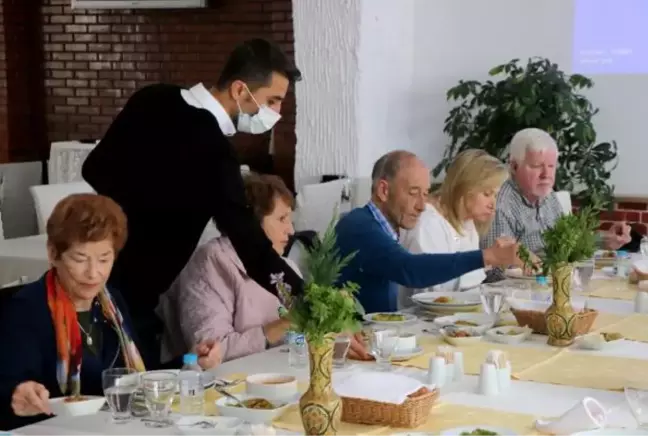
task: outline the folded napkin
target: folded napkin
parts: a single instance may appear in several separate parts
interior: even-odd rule
[[[399,405],[405,402],[408,396],[417,391],[424,386],[421,382],[415,379],[401,374],[378,372],[355,372],[348,375],[333,379],[333,387],[338,396],[351,398],[364,399],[372,401]]]
[[[545,434],[560,435],[569,435],[584,431],[602,428],[605,426],[607,419],[606,410],[602,404],[596,400],[590,397],[585,397],[562,415],[554,419],[548,420],[540,419],[536,421],[535,426],[537,430]]]

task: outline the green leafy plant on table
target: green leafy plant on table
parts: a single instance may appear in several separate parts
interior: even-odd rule
[[[321,240],[317,241],[307,255],[305,261],[306,276],[303,294],[292,297],[287,314],[292,324],[293,330],[304,334],[308,347],[310,367],[310,379],[309,388],[300,399],[300,412],[306,435],[336,434],[341,420],[342,410],[341,398],[332,390],[332,366],[335,336],[340,333],[357,331],[360,327],[358,316],[359,305],[355,296],[360,288],[355,283],[345,283],[341,286],[337,285],[342,269],[348,265],[356,253],[343,257],[336,246],[337,239],[335,231],[336,217],[334,217]]]
[[[584,205],[589,204],[593,194],[603,199],[603,206],[609,205],[613,195],[613,187],[609,182],[611,171],[616,165],[618,151],[616,141],[598,143],[592,119],[599,112],[582,92],[594,86],[593,81],[582,75],[568,75],[548,59],[535,57],[522,64],[518,58],[489,70],[490,79],[483,82],[472,80],[462,80],[447,92],[447,100],[459,103],[451,111],[445,121],[444,132],[449,135],[451,140],[440,163],[433,170],[434,177],[438,177],[461,151],[472,148],[482,149],[503,160],[507,159],[508,145],[515,132],[525,128],[535,127],[545,130],[553,136],[559,146],[559,163],[556,176],[556,190],[567,190]]]

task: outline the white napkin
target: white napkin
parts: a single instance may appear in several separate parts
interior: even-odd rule
[[[633,267],[640,272],[644,274],[648,274],[648,261],[641,259],[643,260],[638,260],[634,262],[633,263]]]
[[[424,386],[421,382],[413,378],[400,374],[380,372],[356,372],[343,377],[336,378],[333,382],[333,387],[336,393],[342,397],[364,399],[379,402],[399,405],[405,402],[408,396]]]
[[[585,397],[562,415],[552,420],[546,420],[538,419],[535,424],[536,429],[542,433],[546,434],[561,435],[568,435],[588,430],[603,428],[607,420],[607,412],[603,405],[596,400],[590,397]]]

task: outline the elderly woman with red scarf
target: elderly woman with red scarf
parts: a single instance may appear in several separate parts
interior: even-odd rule
[[[128,367],[140,372],[146,370],[132,334],[131,324],[127,309],[118,291],[105,286],[117,254],[124,245],[127,235],[126,218],[120,207],[111,199],[95,194],[76,194],[66,198],[57,204],[47,224],[48,254],[52,268],[39,280],[22,288],[0,308],[0,333],[5,351],[0,354],[0,428],[7,429],[25,425],[47,418],[51,413],[48,401],[50,397],[103,394],[101,374],[108,367]],[[220,360],[218,346],[212,343],[199,344],[203,367],[214,367]]]

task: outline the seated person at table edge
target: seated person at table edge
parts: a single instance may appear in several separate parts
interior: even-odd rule
[[[372,195],[370,203],[362,208],[355,209],[339,220],[336,228],[338,249],[342,256],[356,253],[347,267],[343,269],[338,282],[355,282],[360,286],[359,299],[367,312],[396,311],[398,306],[398,285],[414,288],[423,288],[443,283],[484,266],[513,265],[521,263],[517,256],[517,244],[509,238],[504,238],[488,249],[448,254],[411,254],[398,243],[399,228],[412,229],[424,209],[430,185],[429,170],[414,154],[404,151],[394,151],[383,156],[375,164],[372,173]]]
[[[238,131],[260,134],[270,130],[280,118],[281,105],[290,85],[300,78],[300,73],[276,45],[263,39],[252,39],[242,43],[231,53],[214,88],[208,89],[201,84],[188,89],[172,85],[160,84],[148,86],[134,93],[112,123],[101,142],[92,150],[83,166],[83,178],[99,193],[112,198],[122,207],[129,221],[129,239],[115,265],[110,282],[121,290],[132,314],[135,327],[150,355],[159,355],[159,337],[163,327],[154,312],[160,294],[167,290],[190,258],[209,220],[213,219],[221,232],[227,235],[250,276],[265,289],[272,289],[271,274],[283,272],[285,281],[298,293],[303,287],[303,281],[273,248],[246,201],[239,163],[228,138]]]
[[[497,239],[505,236],[514,238],[536,255],[542,257],[544,246],[542,233],[553,226],[558,218],[565,213],[554,190],[555,175],[558,162],[558,146],[549,133],[537,128],[527,128],[521,130],[514,135],[509,146],[511,178],[505,182],[498,194],[495,215],[491,228],[481,241],[481,247],[489,246]],[[630,241],[630,227],[624,223],[614,223],[610,230],[598,233],[599,243],[605,249],[616,250]],[[501,269],[496,268],[488,271],[488,281],[502,280],[506,277]]]
[[[126,238],[126,218],[117,204],[109,198],[95,194],[74,194],[60,201],[54,209],[47,223],[48,253],[52,268],[39,280],[20,289],[3,304],[0,316],[0,335],[4,349],[0,356],[0,428],[6,430],[46,419],[51,412],[48,402],[49,398],[74,395],[103,395],[102,370],[112,367],[125,367],[144,372],[145,366],[137,347],[128,311],[118,291],[105,285],[114,261]],[[212,343],[211,352],[201,356],[200,364],[208,369],[220,362],[219,347]]]

